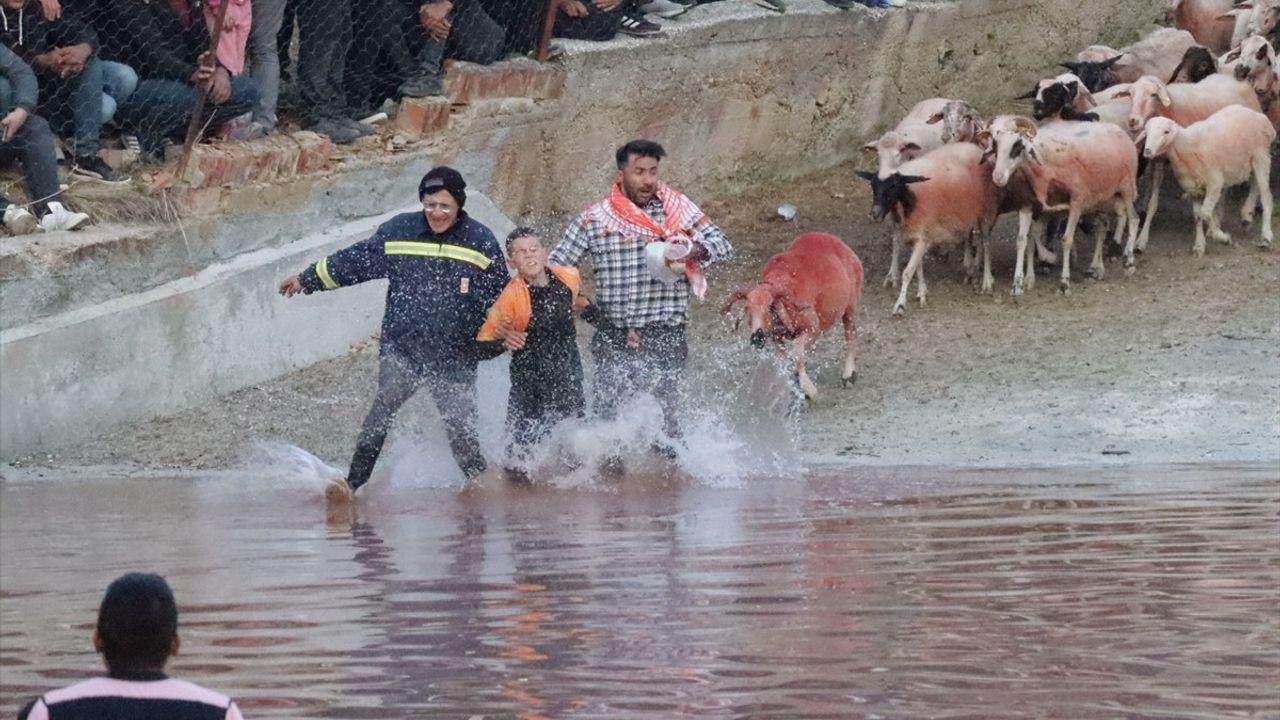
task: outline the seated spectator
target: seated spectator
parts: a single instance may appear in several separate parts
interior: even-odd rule
[[[110,124],[114,118],[118,106],[130,97],[138,83],[137,73],[127,65],[109,59],[103,56],[100,47],[95,57],[102,70],[104,88],[103,99],[103,125]],[[90,28],[94,27],[93,5],[82,0],[77,0],[67,8],[71,20],[81,26]],[[64,10],[59,0],[38,0],[45,20],[54,21],[61,19]]]
[[[619,32],[638,37],[652,36],[660,32],[660,26],[646,20],[643,14],[631,5],[631,0],[561,0],[553,36],[561,38],[600,41],[610,40]]]
[[[166,141],[182,141],[199,89],[208,95],[206,124],[214,128],[253,109],[258,95],[257,85],[251,78],[241,75],[236,76],[209,51],[210,38],[203,14],[192,0],[172,0],[139,3],[99,0],[96,7],[97,26],[103,54],[133,67],[141,78],[132,96],[120,106],[117,114],[120,124],[137,134],[145,155],[162,158]]]
[[[251,5],[251,23],[249,31],[249,53],[251,57],[251,75],[259,84],[260,95],[254,110],[249,137],[265,135],[275,130],[278,122],[277,110],[282,80],[282,59],[287,60],[288,56],[287,48],[282,53],[279,42],[286,15],[286,0],[252,0]],[[290,16],[289,25],[294,23]]]
[[[348,100],[356,114],[368,115],[379,111],[384,100],[398,97],[398,86],[414,72],[416,62],[406,37],[406,14],[400,6],[402,0],[364,0],[353,7],[353,39],[346,59],[344,81]],[[415,22],[409,30],[416,28],[416,17]]]
[[[70,17],[60,17],[55,20],[46,19],[37,0],[0,0],[0,13],[3,17],[3,43],[34,68],[41,88],[41,104],[36,110],[50,120],[59,133],[74,136],[73,174],[110,182],[124,181],[99,156],[104,115],[104,98],[105,80],[102,66],[95,56],[98,40],[94,30]]]
[[[189,682],[168,678],[164,671],[169,658],[179,653],[180,643],[177,628],[178,613],[172,589],[160,575],[131,573],[118,578],[109,586],[101,603],[93,639],[95,650],[103,656],[108,676],[90,679],[46,694],[27,705],[19,714],[19,720],[100,720],[106,718],[128,718],[132,720],[171,720],[200,719],[243,720],[239,709],[228,697]]]
[[[204,9],[205,22],[212,42],[217,15],[220,7],[224,1],[230,3],[224,15],[223,26],[215,53],[217,62],[229,70],[232,76],[242,75],[245,70],[247,47],[252,21],[252,12],[249,0],[207,0]]]
[[[34,113],[38,97],[38,87],[35,74],[23,60],[5,46],[0,47],[0,164],[16,158],[22,165],[26,191],[35,212],[11,203],[0,194],[0,208],[5,226],[14,234],[27,234],[39,228],[46,231],[71,230],[88,221],[87,214],[69,211],[62,206],[60,185],[57,173],[53,133],[47,121]]]
[[[362,0],[297,0],[298,42],[297,88],[300,101],[296,110],[303,127],[329,136],[335,143],[346,144],[373,133],[373,128],[357,121],[347,100],[345,84],[345,63],[352,41],[352,8]]]
[[[446,58],[488,65],[504,57],[508,44],[508,32],[478,0],[429,0],[425,4],[415,0],[370,0],[358,6],[348,83],[354,87],[366,83],[378,85],[372,94],[384,97],[427,97],[441,94],[443,87],[442,61]],[[536,38],[538,22],[537,0],[497,0],[519,6],[506,19],[514,25],[515,18],[524,18],[523,27],[513,29],[511,36],[515,47],[524,46],[523,35]]]

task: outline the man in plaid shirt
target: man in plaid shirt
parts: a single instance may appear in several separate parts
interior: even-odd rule
[[[632,140],[616,151],[618,173],[608,198],[588,208],[567,230],[548,258],[548,263],[576,267],[588,254],[595,274],[600,319],[591,343],[594,371],[594,412],[603,419],[613,419],[619,404],[638,392],[651,392],[662,406],[665,434],[674,441],[682,435],[675,415],[681,379],[688,355],[685,327],[692,279],[696,284],[706,266],[731,257],[733,247],[722,231],[692,201],[659,180],[658,166],[666,151],[653,141]],[[687,272],[671,284],[654,278],[647,266],[645,246],[656,241],[688,244]],[[653,449],[674,460],[675,449],[660,443]]]

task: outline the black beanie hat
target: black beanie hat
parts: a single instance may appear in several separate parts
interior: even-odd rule
[[[446,191],[453,197],[460,207],[465,206],[466,196],[465,190],[466,184],[461,174],[452,168],[445,166],[439,166],[431,169],[421,180],[418,191],[420,201],[426,196],[442,190]]]

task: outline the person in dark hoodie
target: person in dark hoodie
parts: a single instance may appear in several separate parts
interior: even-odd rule
[[[453,454],[466,478],[475,477],[488,467],[480,449],[476,425],[475,377],[479,358],[473,340],[484,321],[488,307],[497,299],[509,280],[501,249],[491,230],[464,212],[466,182],[455,169],[436,166],[422,178],[417,192],[424,210],[398,215],[380,226],[372,237],[330,255],[280,283],[279,292],[286,297],[343,287],[382,278],[389,280],[381,334],[378,392],[362,427],[347,478],[337,480],[325,493],[332,499],[344,499],[368,481],[397,410],[424,384],[429,388],[443,418]]]
[[[57,133],[74,136],[74,174],[111,182],[122,180],[100,156],[105,82],[104,68],[97,57],[98,37],[92,28],[71,17],[62,16],[55,20],[46,19],[37,0],[0,0],[0,32],[4,44],[34,68],[42,91],[39,113],[50,120]]]
[[[88,220],[87,214],[69,211],[62,206],[52,130],[45,119],[35,114],[38,96],[38,85],[34,72],[21,58],[5,46],[0,46],[0,164],[16,159],[22,164],[26,190],[35,213],[21,205],[13,204],[0,194],[0,209],[5,227],[14,235],[26,234],[39,229],[49,231],[74,229]]]
[[[196,0],[156,0],[148,2],[129,0],[98,0],[93,8],[103,54],[135,69],[141,79],[133,95],[118,108],[117,120],[137,134],[143,150],[149,156],[162,158],[165,140],[181,141],[200,89],[208,94],[207,125],[214,127],[253,110],[259,93],[256,81],[245,75],[234,76],[227,68],[220,65],[210,49],[210,39],[201,8]]]

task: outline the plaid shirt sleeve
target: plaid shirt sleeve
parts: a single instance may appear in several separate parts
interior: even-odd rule
[[[586,226],[587,222],[585,217],[580,216],[567,227],[561,239],[552,250],[546,261],[550,264],[565,266],[577,266],[589,249],[590,233]]]
[[[733,248],[730,241],[719,227],[704,214],[693,226],[694,240],[699,243],[708,250],[710,257],[700,264],[704,267],[719,262],[731,259],[733,255]]]

